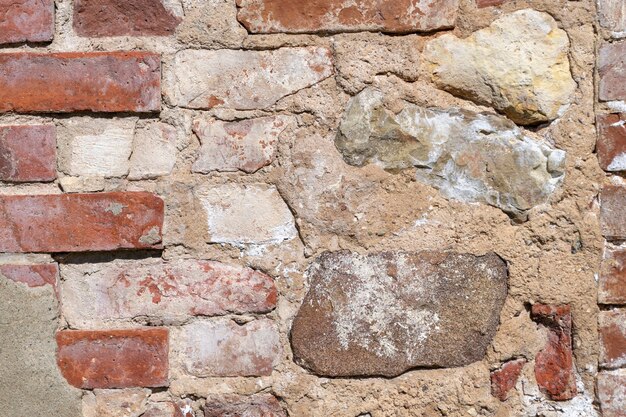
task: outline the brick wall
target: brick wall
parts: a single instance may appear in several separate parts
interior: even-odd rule
[[[625,417],[626,401],[626,9],[623,0],[317,0],[0,0],[0,411],[1,416],[116,417],[369,417],[406,416]]]

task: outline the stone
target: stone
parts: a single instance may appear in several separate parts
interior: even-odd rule
[[[487,113],[478,113],[457,109],[424,108],[404,101],[402,112],[393,112],[385,107],[383,93],[373,89],[366,89],[350,101],[340,125],[335,144],[347,163],[359,167],[372,163],[392,171],[401,169],[416,168],[416,176],[419,181],[438,189],[445,197],[467,202],[480,202],[489,204],[522,219],[528,210],[537,205],[547,203],[551,195],[563,181],[565,168],[564,163],[565,153],[534,138],[503,117]]]
[[[598,397],[603,417],[626,417],[626,401],[626,369],[598,373],[597,384]]]
[[[82,392],[68,385],[56,367],[54,333],[59,325],[58,319],[59,313],[53,286],[46,283],[39,285],[36,270],[28,270],[29,266],[22,265],[17,268],[3,265],[0,270],[0,363],[2,367],[0,374],[0,396],[1,414],[7,416],[39,416],[72,417],[80,416]]]
[[[138,417],[142,416],[147,407],[147,401],[152,391],[144,388],[130,388],[120,390],[96,389],[91,392],[87,392],[83,397],[83,417]]]
[[[147,411],[140,417],[195,417],[192,412],[186,413],[183,414],[180,408],[177,407],[174,403],[168,402],[160,402],[158,403],[150,404],[147,409]]]
[[[505,262],[494,253],[482,256],[437,252],[391,252],[362,255],[345,251],[325,253],[314,261],[308,271],[309,290],[293,322],[291,333],[291,340],[295,362],[317,375],[333,377],[377,376],[394,377],[417,367],[435,368],[465,366],[482,359],[498,327],[501,309],[507,294],[507,267]]]
[[[145,192],[112,192],[112,193],[0,196],[0,252],[73,252],[160,248],[164,209],[163,200],[153,194]]]
[[[9,112],[40,113],[62,113],[82,111],[103,112],[159,112],[161,107],[161,94],[160,90],[161,68],[159,55],[145,52],[87,52],[41,53],[16,52],[0,54],[0,113]]]
[[[230,172],[239,170],[248,173],[253,173],[273,162],[279,137],[289,124],[296,122],[289,116],[275,116],[231,122],[202,118],[194,121],[193,130],[200,140],[201,144],[198,157],[192,166],[192,171],[198,173],[208,173],[213,171]]]
[[[626,239],[626,210],[623,209],[626,207],[626,187],[620,186],[607,185],[603,187],[600,196],[600,223],[603,236],[610,240],[622,240]]]
[[[20,264],[4,264],[0,265],[0,276],[13,281],[23,283],[30,287],[42,287],[48,285],[56,288],[57,278],[59,274],[59,269],[57,263],[51,263],[49,264],[19,265]]]
[[[535,356],[535,376],[540,390],[547,395],[549,399],[557,401],[569,400],[575,397],[577,393],[576,381],[573,360],[571,330],[572,326],[570,305],[560,305],[556,306],[541,304],[533,304],[531,312],[531,318],[547,330],[547,345]]]
[[[260,319],[241,325],[227,319],[195,321],[179,328],[172,329],[173,354],[174,358],[173,367],[184,374],[199,377],[267,376],[271,374],[274,367],[279,362],[281,354],[280,339],[278,329],[272,320],[266,319]]]
[[[149,124],[142,128],[136,130],[135,135],[132,155],[130,159],[130,171],[128,177],[131,180],[154,179],[171,174],[176,162],[176,156],[177,152],[176,143],[177,133],[174,127],[163,123],[155,122]]]
[[[83,389],[106,388],[159,387],[168,386],[168,330],[164,328],[144,328],[142,329],[94,331],[74,330],[62,330],[56,333],[57,349],[57,362],[62,374],[72,386]]]
[[[223,243],[235,245],[250,244],[262,245],[269,244],[277,244],[294,239],[297,235],[293,215],[275,187],[256,184],[245,185],[236,184],[197,187],[193,193],[198,198],[204,209],[208,220],[209,243]]]
[[[607,43],[603,44],[599,49],[597,69],[599,77],[599,97],[601,101],[620,100],[626,100],[626,41],[619,41],[621,42]]]
[[[243,396],[231,395],[208,399],[204,408],[204,417],[226,417],[230,416],[261,417],[287,417],[278,400],[273,395],[267,394],[257,394],[250,396]]]
[[[599,362],[600,367],[611,369],[626,367],[626,310],[616,309],[608,311],[600,311],[599,316],[600,355]]]
[[[0,44],[7,44],[29,42],[35,43],[52,41],[54,34],[54,0],[0,0]]]
[[[194,109],[209,109],[221,107],[239,110],[268,109],[281,98],[316,84],[332,75],[333,69],[330,50],[322,47],[309,47],[307,48],[285,48],[269,51],[218,50],[185,50],[177,53],[172,64],[166,70],[164,78],[166,99],[171,105]]]
[[[626,113],[614,114],[601,115],[597,117],[598,135],[596,150],[600,166],[603,170],[613,172],[626,171]]]
[[[272,278],[253,269],[211,261],[187,260],[182,259],[166,262],[159,259],[141,261],[116,261],[104,264],[62,264],[60,292],[64,317],[72,328],[99,328],[120,325],[125,321],[140,320],[162,324],[180,324],[195,316],[213,316],[229,314],[266,313],[276,308],[277,291]]]
[[[506,401],[509,395],[509,391],[515,387],[521,373],[523,367],[527,361],[522,358],[520,359],[510,360],[502,365],[501,368],[491,372],[491,394],[501,401]]]
[[[476,0],[476,4],[478,8],[497,6],[501,5],[507,2],[509,0]]]
[[[47,182],[56,180],[56,142],[55,127],[51,125],[36,125],[24,126],[0,126],[0,180],[10,182]]]
[[[66,174],[73,176],[98,176],[108,178],[127,176],[129,170],[129,160],[133,147],[133,139],[137,118],[113,119],[99,119],[82,117],[63,120],[58,128],[59,156],[59,169]]]
[[[626,31],[626,3],[622,0],[597,0],[598,10],[598,18],[601,26],[609,30],[617,32],[622,32]]]
[[[376,31],[397,33],[416,32],[426,32],[443,29],[452,28],[456,20],[459,0],[441,0],[437,1],[419,0],[363,0],[355,3],[349,0],[320,0],[312,2],[303,2],[296,4],[289,0],[237,0],[238,11],[237,18],[251,33],[318,33],[360,31]]]
[[[548,14],[528,9],[524,9],[504,16],[493,22],[489,27],[482,29],[463,39],[451,34],[445,34],[427,43],[423,55],[423,61],[435,84],[439,87],[453,94],[496,109],[518,124],[527,125],[550,121],[562,115],[570,103],[576,86],[571,74],[568,54],[569,40],[566,32],[558,27],[557,22]]]
[[[600,273],[598,285],[598,302],[601,304],[626,304],[626,249],[615,248],[611,247],[605,247]]]
[[[237,9],[234,1],[228,0],[184,0],[184,6],[185,18],[179,26],[176,34],[179,41],[184,44],[198,48],[213,49],[240,49],[248,34],[245,28],[236,19]]]
[[[162,0],[76,0],[74,4],[73,23],[74,29],[79,36],[92,37],[119,36],[161,36],[172,35],[181,20],[165,7]]]

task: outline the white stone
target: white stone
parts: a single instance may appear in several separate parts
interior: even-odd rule
[[[142,388],[118,389],[97,389],[92,392],[86,392],[83,398],[83,417],[140,417],[146,410],[147,400],[152,390]]]
[[[151,179],[168,175],[172,172],[176,161],[176,129],[168,124],[153,122],[137,130],[135,135],[132,156],[130,160],[130,172],[128,178],[132,180],[147,179]]]

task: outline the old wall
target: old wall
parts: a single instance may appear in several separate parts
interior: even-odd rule
[[[0,0],[0,416],[286,417],[515,416],[626,417],[626,129],[626,3],[622,0],[314,0]]]

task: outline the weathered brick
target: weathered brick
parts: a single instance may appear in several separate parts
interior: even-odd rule
[[[116,192],[110,193],[53,195],[9,196],[0,196],[0,252],[62,252],[99,251],[138,248],[158,248],[161,241],[164,205],[163,201],[155,195],[144,192]]]
[[[161,0],[75,0],[74,5],[74,11],[73,22],[74,28],[78,35],[89,37],[122,36],[161,36],[173,34],[181,20],[166,8]]]
[[[248,173],[252,173],[268,165],[273,161],[279,136],[293,119],[287,116],[276,116],[232,122],[225,122],[209,119],[197,119],[194,123],[193,130],[201,142],[201,146],[198,157],[193,166],[193,172],[206,173],[213,171],[235,171],[240,170]]]
[[[140,416],[142,417],[195,417],[191,407],[185,408],[185,405],[179,406],[171,402],[160,402],[158,403],[150,404],[147,409],[145,413]]]
[[[626,304],[626,249],[622,249],[607,247],[604,254],[599,279],[598,299],[600,304]]]
[[[626,210],[623,209],[626,207],[626,187],[620,186],[604,186],[601,193],[600,200],[601,198],[600,217],[601,227],[603,235],[608,239],[612,239],[619,240],[626,239]]]
[[[147,179],[151,179],[169,175],[173,170],[176,160],[176,128],[164,123],[153,122],[136,130],[135,135],[132,156],[130,160],[130,170],[128,178],[132,180]]]
[[[258,319],[243,325],[238,324],[228,319],[217,319],[209,321],[196,321],[182,327],[172,329],[172,341],[175,358],[174,363],[177,370],[186,374],[198,377],[223,376],[266,376],[271,374],[274,367],[280,359],[281,351],[278,328],[270,319]]]
[[[247,417],[286,417],[285,413],[277,399],[273,395],[267,394],[259,394],[246,397],[246,396],[229,395],[218,398],[208,398],[204,410],[204,417],[246,416]]]
[[[608,171],[626,171],[626,113],[620,114],[612,114],[602,115],[597,117],[598,134],[597,147],[597,152],[600,165],[603,170]]]
[[[600,49],[598,63],[598,71],[600,79],[599,84],[599,98],[604,101],[617,100],[626,100],[626,40],[621,42],[609,43],[603,45]]]
[[[197,187],[194,193],[200,201],[206,212],[208,221],[209,241],[213,243],[244,244],[277,244],[287,240],[291,240],[297,236],[293,215],[275,187],[259,185],[243,185],[229,184],[227,185]]]
[[[0,126],[0,180],[10,182],[42,182],[53,181],[56,177],[56,150],[55,127],[51,125],[34,125],[30,126]]]
[[[22,265],[8,264],[0,265],[0,275],[8,279],[26,284],[30,287],[40,287],[46,285],[56,286],[57,279],[59,272],[58,266],[55,262],[48,264]]]
[[[160,110],[160,57],[156,54],[141,52],[74,52],[72,53],[8,53],[0,54],[0,112],[22,112],[26,113],[90,111],[97,112],[154,112]]]
[[[498,6],[504,4],[504,3],[509,0],[476,0],[476,4],[478,8],[482,8],[494,6]]]
[[[453,27],[457,16],[458,0],[364,0],[357,2],[349,0],[321,0],[295,3],[291,0],[237,0],[238,10],[238,19],[251,33],[300,33],[356,31],[379,31],[397,33],[428,31]]]
[[[94,328],[113,325],[117,322],[140,317],[151,322],[180,323],[195,315],[210,316],[223,315],[229,313],[267,313],[276,307],[277,291],[272,278],[253,269],[230,265],[214,261],[178,260],[167,263],[159,259],[145,261],[117,261],[105,264],[62,264],[60,292],[64,317],[73,328]]]
[[[224,107],[242,110],[263,109],[271,106],[283,97],[313,85],[332,75],[333,69],[330,49],[310,47],[308,48],[284,48],[270,51],[216,50],[186,50],[178,53],[169,69],[165,74],[165,94],[171,104],[192,109],[210,109],[216,107]]]
[[[54,34],[54,0],[0,0],[0,44],[4,44],[28,42],[41,42],[52,41]]]
[[[602,417],[626,417],[626,369],[613,371],[599,372],[597,380],[597,389],[600,406],[602,413]]]
[[[502,365],[500,369],[491,372],[491,391],[492,395],[501,401],[505,401],[507,399],[509,391],[514,388],[521,373],[523,367],[526,363],[526,359],[516,359],[507,362]]]
[[[573,363],[571,331],[572,323],[570,305],[555,306],[542,304],[533,304],[531,312],[532,319],[546,327],[548,340],[546,346],[535,356],[535,376],[539,387],[550,399],[558,401],[568,400],[576,396],[577,392]]]
[[[617,32],[626,31],[626,2],[623,0],[597,0],[598,10],[598,16],[600,24],[605,28]]]
[[[105,388],[160,387],[168,385],[168,330],[164,328],[150,328],[148,329],[98,331],[65,330],[57,332],[57,362],[62,374],[71,385],[82,389]]]
[[[626,310],[615,309],[610,311],[601,311],[599,315],[600,354],[599,365],[604,368],[612,369],[626,366]]]

